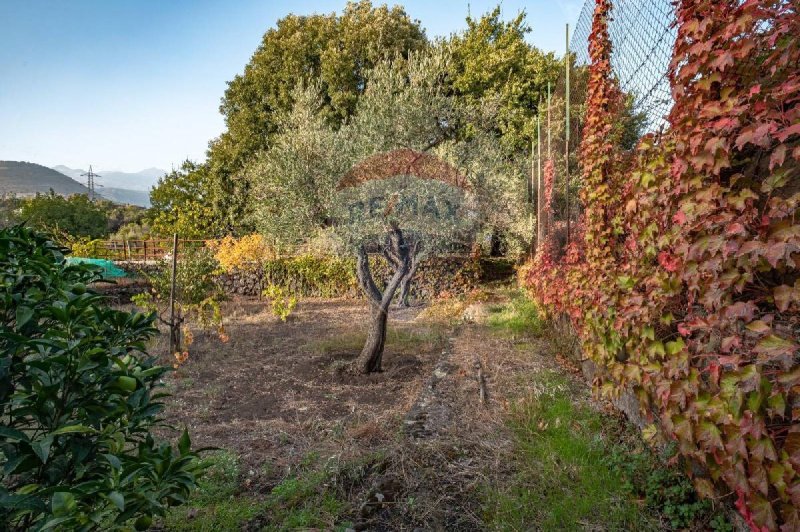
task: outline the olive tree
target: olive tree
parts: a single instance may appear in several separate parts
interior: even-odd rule
[[[263,234],[276,242],[297,242],[307,240],[324,231],[337,238],[340,253],[356,257],[358,279],[373,308],[373,321],[367,341],[357,366],[359,371],[379,371],[389,305],[399,292],[399,303],[407,306],[410,287],[418,267],[425,258],[442,251],[469,249],[477,234],[488,227],[508,229],[521,220],[530,220],[525,196],[526,176],[505,156],[491,127],[484,127],[490,114],[461,104],[452,93],[447,80],[451,70],[451,55],[445,46],[430,51],[380,62],[371,72],[351,119],[339,129],[332,129],[320,114],[323,99],[317,82],[308,82],[294,90],[295,108],[282,116],[282,131],[269,150],[262,152],[247,170],[255,192],[255,222]],[[386,286],[380,287],[369,270],[368,254],[382,254],[394,272]]]
[[[334,203],[335,232],[340,236],[343,248],[356,256],[357,279],[370,304],[371,316],[366,342],[355,364],[355,369],[360,373],[380,372],[390,305],[398,290],[418,263],[418,258],[423,254],[432,254],[471,240],[478,219],[473,196],[468,189],[468,184],[453,178],[458,176],[448,164],[420,153],[420,159],[428,161],[424,167],[410,167],[395,175],[385,177],[383,165],[375,166],[376,175],[366,180],[352,179],[353,174],[349,174],[342,181]],[[382,254],[394,272],[382,290],[379,286],[370,268],[369,256],[370,252]],[[391,162],[398,152],[390,152],[383,160]]]
[[[247,169],[248,179],[253,183],[254,225],[270,242],[280,244],[293,244],[307,239],[318,231],[330,225],[330,201],[339,175],[346,169],[348,162],[341,154],[338,135],[327,123],[320,111],[322,107],[322,99],[318,83],[311,83],[306,86],[298,85],[293,92],[295,104],[291,111],[282,115],[279,121],[283,133],[276,137],[274,144],[270,149],[259,154]]]

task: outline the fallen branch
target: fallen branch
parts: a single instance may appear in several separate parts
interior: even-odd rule
[[[477,378],[479,386],[479,395],[481,404],[486,405],[488,400],[486,388],[486,384],[480,360],[476,357],[474,362],[474,366],[477,371]]]

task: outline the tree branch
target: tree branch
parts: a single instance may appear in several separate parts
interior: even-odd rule
[[[374,304],[380,303],[382,299],[382,294],[375,284],[370,271],[368,257],[365,247],[362,243],[358,248],[357,259],[357,278],[362,289],[370,301]]]

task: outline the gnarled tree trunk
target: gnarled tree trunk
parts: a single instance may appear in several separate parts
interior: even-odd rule
[[[415,240],[413,244],[409,246],[408,258],[410,264],[406,273],[401,280],[400,285],[400,292],[398,298],[398,307],[409,307],[410,303],[409,299],[410,293],[411,283],[417,271],[421,258],[422,247],[419,240]],[[389,248],[384,250],[384,256],[389,263],[397,269],[400,267],[400,257],[394,254]]]
[[[361,373],[368,373],[380,371],[385,342],[389,307],[397,289],[410,268],[409,254],[404,242],[402,233],[399,228],[393,227],[388,233],[387,251],[397,259],[395,266],[395,272],[382,293],[376,286],[370,271],[368,256],[365,248],[362,244],[358,249],[357,264],[357,276],[360,285],[370,303],[372,317],[365,345],[355,363],[355,369]]]
[[[411,259],[411,264],[406,274],[401,280],[399,297],[398,298],[398,307],[410,307],[410,302],[409,300],[411,283],[416,273],[420,261],[419,254],[414,253]]]

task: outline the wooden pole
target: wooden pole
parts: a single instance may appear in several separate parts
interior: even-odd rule
[[[567,246],[570,242],[571,223],[570,218],[569,169],[570,167],[569,158],[570,150],[569,146],[570,140],[570,61],[569,38],[569,24],[566,24],[566,42],[565,65],[566,72],[565,95],[565,190],[565,209],[567,241]]]
[[[176,232],[173,237],[172,263],[171,272],[171,282],[169,304],[170,302],[170,339],[169,343],[170,347],[170,355],[174,354],[174,349],[179,347],[175,345],[176,341],[175,328],[175,302],[176,280],[177,259],[178,243],[178,235]]]

